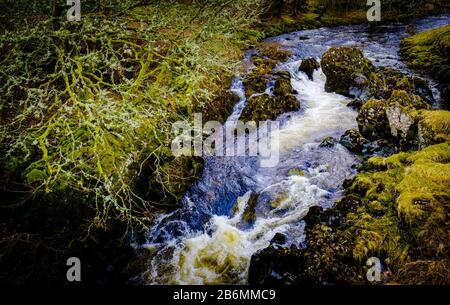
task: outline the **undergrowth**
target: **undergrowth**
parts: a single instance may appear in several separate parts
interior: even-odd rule
[[[64,18],[23,19],[23,23],[11,30],[5,30],[0,36],[0,95],[2,99],[0,139],[2,181],[9,192],[25,192],[24,200],[38,196],[64,203],[70,196],[95,208],[96,214],[93,224],[103,227],[110,217],[124,220],[131,224],[142,224],[155,208],[155,203],[142,199],[133,188],[134,178],[139,175],[148,160],[152,161],[152,167],[162,182],[164,175],[163,163],[170,159],[171,123],[178,120],[190,119],[193,109],[213,99],[226,77],[234,74],[241,55],[242,44],[254,43],[258,37],[248,28],[257,16],[259,0],[241,1],[195,1],[188,5],[173,1],[157,2],[144,6],[128,1],[130,11],[122,8],[116,12],[82,14],[82,22],[66,22]]]

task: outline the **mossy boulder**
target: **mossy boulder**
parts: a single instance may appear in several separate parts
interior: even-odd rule
[[[291,83],[291,77],[289,71],[280,71],[275,74],[276,78],[277,76],[275,83],[273,91],[274,96],[276,97],[283,98],[292,94],[293,93],[293,89]]]
[[[264,43],[257,47],[257,52],[252,57],[252,63],[254,64],[254,68],[244,77],[243,81],[245,88],[245,93],[247,97],[249,97],[256,93],[263,93],[266,89],[268,82],[273,78],[272,71],[276,64],[287,59],[292,54],[288,51],[282,50],[278,44],[272,43]]]
[[[390,130],[389,123],[388,119],[386,115],[386,110],[387,106],[384,100],[371,99],[364,104],[360,110],[357,117],[358,127],[361,134],[365,137],[370,140],[374,140],[382,138],[390,138]]]
[[[220,90],[213,99],[203,102],[202,106],[194,108],[195,112],[198,110],[202,112],[202,118],[204,122],[211,121],[218,121],[224,123],[232,113],[234,105],[240,100],[239,96],[235,93],[230,90]]]
[[[302,60],[302,61],[299,67],[299,71],[301,71],[305,73],[311,81],[312,79],[313,81],[313,75],[314,71],[320,68],[320,65],[315,58],[309,58]]]
[[[244,121],[259,121],[274,120],[281,114],[285,112],[298,110],[300,106],[299,102],[293,94],[293,89],[291,83],[289,71],[281,71],[276,74],[277,78],[274,85],[273,96],[268,94],[254,95],[248,101],[241,115],[240,119]]]
[[[395,90],[387,101],[386,114],[389,124],[391,135],[397,140],[401,147],[407,148],[410,147],[417,147],[417,121],[414,109],[424,109],[429,108],[429,105],[422,100],[419,96],[414,95],[410,96],[405,90]]]
[[[327,78],[325,88],[328,91],[333,91],[346,96],[353,96],[352,91],[357,90],[362,90],[367,87],[367,83],[371,73],[375,71],[375,68],[371,62],[365,58],[361,50],[356,48],[344,47],[332,47],[323,54],[321,63],[323,71]]]
[[[354,153],[362,153],[365,147],[365,146],[369,144],[369,141],[363,137],[357,129],[350,129],[345,132],[341,137],[339,143],[345,147],[349,150]]]

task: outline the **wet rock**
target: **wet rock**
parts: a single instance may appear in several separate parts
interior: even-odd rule
[[[275,82],[273,94],[277,97],[283,98],[292,94],[293,94],[293,89],[291,84],[291,80],[290,73],[287,71],[279,71],[274,75],[278,77],[277,78]]]
[[[304,72],[308,77],[311,80],[313,80],[313,75],[314,71],[320,68],[320,66],[316,59],[314,58],[303,59],[298,70]]]
[[[274,246],[270,246],[262,250],[252,256],[249,269],[249,278],[248,280],[250,285],[298,285],[303,283],[306,281],[301,276],[304,265],[303,251],[298,249],[276,248]]]
[[[328,92],[333,91],[346,96],[351,96],[352,88],[363,90],[366,86],[371,73],[375,71],[375,68],[371,62],[363,56],[362,51],[356,48],[344,47],[332,47],[324,53],[321,63],[323,72],[327,77],[325,88]]]
[[[363,105],[359,112],[357,117],[358,127],[361,134],[365,137],[370,140],[374,140],[382,138],[390,138],[390,129],[388,120],[386,114],[386,102],[382,100],[371,99]]]
[[[330,136],[322,140],[321,144],[318,146],[323,147],[331,148],[335,146],[335,145],[338,141],[334,138]]]
[[[274,120],[281,114],[285,112],[298,110],[300,106],[298,101],[294,95],[291,83],[290,75],[288,71],[281,71],[274,74],[277,78],[275,82],[273,96],[266,94],[252,96],[248,101],[241,115],[240,119],[244,121],[259,121]]]
[[[280,45],[273,43],[262,43],[257,49],[257,53],[252,56],[252,61],[255,66],[244,78],[243,83],[245,87],[245,93],[247,97],[249,97],[256,93],[262,93],[266,90],[266,86],[273,77],[272,72],[273,69],[279,62],[287,60],[287,58],[292,54],[288,51],[280,49]]]
[[[257,193],[252,193],[248,201],[245,209],[242,215],[242,220],[249,224],[253,224],[256,220],[256,207],[258,202],[259,194]]]
[[[347,107],[349,107],[357,111],[359,111],[363,104],[363,101],[361,99],[357,98],[353,99],[347,104]]]
[[[286,235],[285,235],[281,233],[276,233],[274,237],[272,238],[271,243],[273,245],[277,246],[284,245],[286,243],[287,239]]]
[[[378,156],[387,157],[395,153],[399,150],[398,146],[394,143],[385,139],[380,139],[373,141],[368,145],[367,145],[363,151],[364,156]]]
[[[339,143],[345,147],[349,150],[354,153],[362,153],[364,149],[369,143],[369,141],[363,137],[357,129],[350,129],[345,132],[341,137]]]

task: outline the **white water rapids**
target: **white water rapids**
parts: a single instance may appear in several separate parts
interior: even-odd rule
[[[290,71],[292,87],[298,92],[296,96],[301,106],[301,110],[280,116],[279,145],[280,161],[276,167],[260,168],[258,157],[206,157],[203,176],[184,197],[181,208],[167,215],[161,215],[148,235],[148,240],[143,246],[152,252],[148,272],[142,275],[142,282],[153,284],[246,284],[251,256],[268,245],[276,233],[282,233],[288,238],[284,246],[301,247],[305,237],[303,218],[311,206],[318,205],[329,208],[341,195],[343,180],[354,174],[355,157],[339,144],[330,148],[318,146],[326,136],[340,137],[347,129],[356,127],[356,112],[346,106],[349,100],[337,94],[324,92],[325,77],[321,70],[315,71],[313,81],[309,80],[306,75],[298,70],[301,59],[313,56],[319,60],[322,54],[330,45],[357,45],[363,48],[367,56],[379,65],[389,65],[408,71],[397,59],[398,44],[407,26],[391,28],[378,35],[368,34],[363,26],[354,26],[329,29],[318,29],[287,34],[271,39],[294,51],[294,56],[286,62],[279,65],[276,69]],[[242,97],[228,120],[236,120],[245,105],[241,78],[236,78],[231,88]],[[425,19],[417,24],[420,31],[449,21],[448,16]],[[254,193],[259,194],[255,207],[255,222],[245,221],[244,215]],[[272,90],[273,84],[266,91]]]

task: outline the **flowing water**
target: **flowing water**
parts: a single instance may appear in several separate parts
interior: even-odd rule
[[[148,271],[144,276],[144,282],[152,284],[187,284],[246,283],[251,256],[259,250],[267,247],[276,233],[284,233],[287,238],[283,246],[301,247],[305,237],[303,218],[311,206],[318,205],[327,208],[342,196],[342,181],[355,173],[356,158],[339,144],[331,148],[318,146],[325,136],[339,137],[348,129],[356,127],[356,112],[346,106],[349,100],[339,94],[324,92],[325,77],[321,70],[315,71],[313,81],[297,70],[302,59],[312,57],[319,59],[329,46],[357,46],[364,50],[365,55],[377,65],[394,67],[412,74],[398,58],[398,47],[401,40],[413,26],[394,24],[372,31],[366,25],[325,28],[295,32],[268,39],[292,51],[293,55],[289,60],[277,66],[277,70],[288,70],[292,78],[291,82],[302,110],[280,116],[279,145],[279,164],[272,167],[261,167],[259,157],[206,157],[203,176],[184,197],[181,208],[169,214],[161,215],[149,233],[147,241],[142,247],[146,247],[153,252]],[[422,19],[414,22],[414,31],[421,31],[450,23],[450,15]],[[241,98],[228,122],[236,121],[246,103],[241,78],[237,77],[231,87]],[[248,222],[244,216],[255,192],[259,194],[255,207],[256,220]],[[246,54],[245,62],[250,63],[251,51]],[[268,94],[274,88],[272,83],[267,88]],[[439,99],[438,93],[435,89],[435,97]]]

